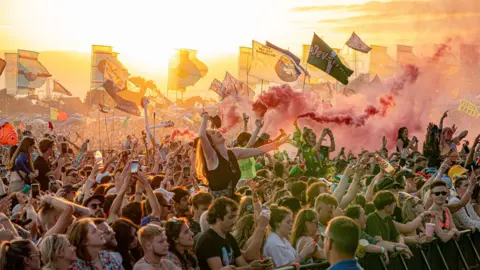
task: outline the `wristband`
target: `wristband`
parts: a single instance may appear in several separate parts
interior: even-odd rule
[[[385,253],[385,249],[382,245],[381,247],[381,253],[384,254]]]

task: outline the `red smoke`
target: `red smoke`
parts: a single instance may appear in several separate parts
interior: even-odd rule
[[[267,112],[271,110],[275,110],[279,113],[284,113],[288,111],[292,112],[294,111],[299,112],[306,108],[310,105],[308,99],[304,93],[294,91],[290,85],[285,84],[280,86],[274,86],[270,87],[268,91],[261,94],[256,101],[252,104],[252,109],[255,113],[257,117],[263,118]]]
[[[227,101],[228,102],[222,103],[223,107],[228,106],[227,108],[222,110],[222,126],[223,126],[219,131],[222,133],[226,133],[229,131],[239,123],[242,121],[242,117],[240,113],[236,104],[235,103],[231,104],[231,103]]]

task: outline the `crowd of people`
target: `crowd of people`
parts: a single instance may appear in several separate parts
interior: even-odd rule
[[[158,143],[147,134],[143,139],[123,133],[121,145],[107,151],[93,147],[83,137],[84,145],[78,145],[68,137],[51,132],[18,131],[20,139],[17,146],[2,146],[0,193],[0,270],[71,269],[141,270],[146,269],[192,270],[247,269],[264,270],[322,262],[330,264],[330,269],[362,269],[357,260],[367,253],[377,253],[388,262],[392,255],[401,254],[407,258],[412,256],[410,245],[427,243],[436,238],[443,242],[459,239],[460,230],[480,231],[480,189],[478,184],[480,143],[480,134],[471,145],[465,142],[467,131],[458,132],[456,127],[444,127],[445,113],[438,124],[431,123],[427,128],[421,153],[419,139],[409,136],[407,127],[399,128],[395,149],[387,149],[387,138],[379,139],[379,148],[366,150],[355,154],[336,144],[333,131],[325,127],[318,138],[313,129],[294,122],[295,132],[289,136],[283,132],[275,138],[263,132],[263,121],[257,118],[254,130],[247,130],[249,118],[245,116],[245,129],[230,141],[219,131],[218,119],[204,112],[194,139],[183,137]],[[294,145],[298,150],[296,157],[278,149],[284,144]]]

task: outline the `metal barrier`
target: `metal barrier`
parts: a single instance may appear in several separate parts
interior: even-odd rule
[[[437,239],[429,243],[419,245],[409,246],[414,256],[408,260],[403,255],[391,256],[389,264],[386,264],[382,256],[375,254],[368,254],[363,258],[359,259],[359,263],[364,269],[385,270],[439,270],[443,269],[448,270],[480,269],[480,256],[478,251],[480,247],[480,232],[473,233],[469,230],[461,231],[461,238],[457,241],[451,241],[444,243]],[[329,266],[328,262],[322,262],[305,265],[301,265],[300,269],[311,270],[326,270]],[[282,270],[295,270],[294,266],[279,268]]]

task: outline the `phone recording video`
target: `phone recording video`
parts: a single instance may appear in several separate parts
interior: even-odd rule
[[[38,197],[40,190],[39,184],[32,184],[31,186],[32,198],[34,198]]]
[[[131,162],[131,166],[130,173],[135,174],[133,173],[138,173],[139,165],[139,164],[138,160],[134,160]]]

